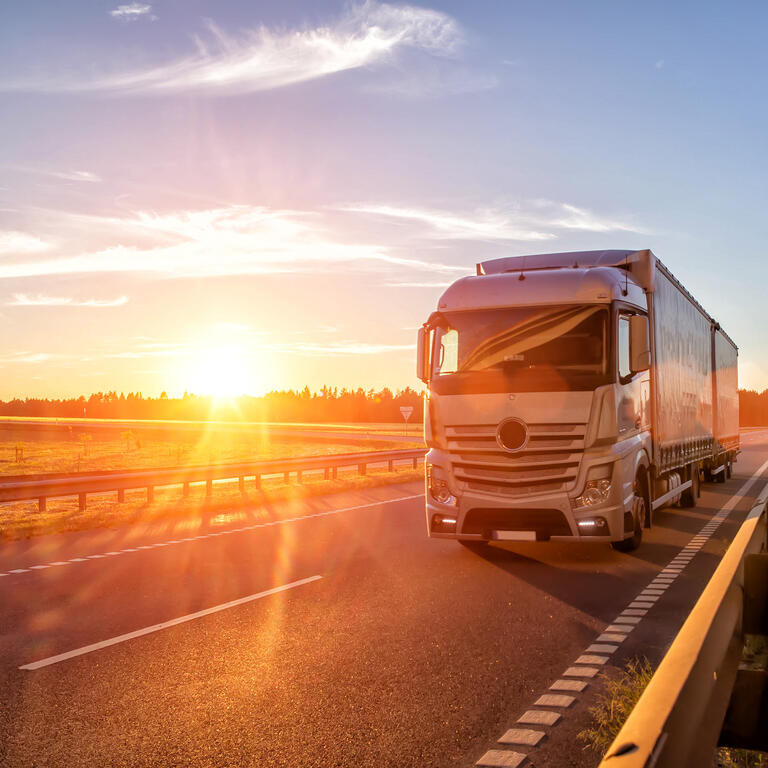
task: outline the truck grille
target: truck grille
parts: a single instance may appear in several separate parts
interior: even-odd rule
[[[586,424],[527,424],[529,439],[523,450],[511,453],[501,448],[496,439],[497,425],[446,426],[447,445],[456,479],[470,489],[510,496],[525,496],[540,493],[564,491],[574,484],[584,446]]]

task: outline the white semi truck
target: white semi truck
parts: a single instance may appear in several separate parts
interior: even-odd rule
[[[702,478],[723,483],[739,451],[736,345],[651,251],[610,250],[509,257],[477,264],[477,275],[463,278],[448,287],[419,333],[417,375],[427,386],[425,409],[427,527],[430,536],[456,539],[466,544],[496,540],[604,541],[623,551],[638,547],[658,508],[676,503],[695,506]]]

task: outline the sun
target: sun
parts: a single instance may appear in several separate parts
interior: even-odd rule
[[[195,355],[186,377],[186,388],[196,394],[207,395],[217,398],[230,398],[245,394],[251,394],[259,389],[259,383],[250,354],[245,350],[237,347],[218,348],[202,350]]]

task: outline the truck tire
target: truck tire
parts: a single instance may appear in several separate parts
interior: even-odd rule
[[[631,537],[618,542],[612,542],[612,547],[616,550],[622,552],[628,552],[636,550],[642,542],[643,532],[646,522],[648,505],[644,489],[646,485],[644,476],[640,476],[636,479],[633,500],[633,510],[634,530]]]
[[[726,478],[729,479],[732,477],[733,467],[733,459],[729,456],[726,461],[726,471],[725,469]]]
[[[700,493],[700,478],[698,464],[693,464],[690,469],[690,476],[692,483],[690,487],[681,493],[680,506],[684,508],[691,508],[696,506]]]
[[[722,471],[718,472],[714,477],[715,482],[721,484],[726,482],[727,466],[727,460],[722,466]]]

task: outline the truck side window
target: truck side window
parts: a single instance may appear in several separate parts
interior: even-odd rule
[[[630,363],[629,338],[629,317],[626,315],[620,315],[618,325],[618,371],[620,379],[625,379],[631,376]]]
[[[436,372],[440,375],[456,373],[458,369],[458,345],[459,341],[458,332],[455,328],[441,332],[439,355]]]

